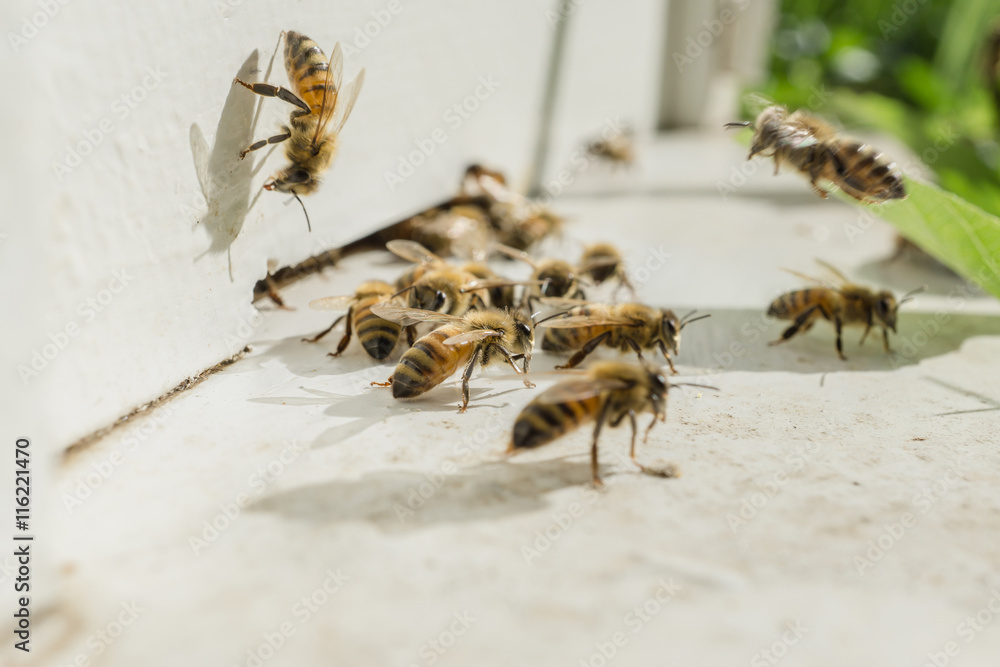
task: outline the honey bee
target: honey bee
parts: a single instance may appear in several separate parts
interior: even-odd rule
[[[494,233],[486,213],[479,207],[468,205],[456,205],[445,209],[436,208],[418,215],[414,221],[411,239],[440,255],[451,255],[470,259],[477,262],[485,261],[494,238]]]
[[[595,285],[600,285],[612,278],[616,279],[620,287],[625,287],[634,297],[636,294],[635,289],[628,278],[621,253],[615,246],[607,243],[595,243],[585,247],[578,269],[579,274],[588,278]]]
[[[902,199],[907,196],[901,174],[894,162],[890,162],[874,149],[856,140],[840,137],[831,126],[801,110],[789,114],[784,107],[773,105],[763,110],[753,123],[747,121],[728,123],[725,127],[753,127],[754,134],[748,160],[758,154],[774,157],[776,175],[782,163],[786,163],[808,177],[814,191],[824,199],[829,194],[818,184],[822,180],[829,181],[854,198],[864,203],[879,203],[894,199]]]
[[[523,251],[499,243],[496,248],[501,253],[529,264],[534,269],[530,279],[536,285],[525,290],[524,299],[524,306],[527,310],[531,310],[533,301],[543,297],[548,298],[583,299],[584,294],[579,282],[576,268],[566,261],[552,258],[536,260]]]
[[[404,399],[419,396],[437,386],[464,365],[462,384],[463,401],[459,412],[465,412],[469,402],[469,382],[476,365],[487,366],[498,361],[508,363],[521,378],[527,388],[535,387],[527,378],[534,337],[534,322],[521,312],[492,309],[471,311],[460,317],[383,303],[373,306],[373,312],[380,317],[397,323],[402,326],[412,326],[424,321],[442,324],[438,328],[419,338],[403,355],[390,378],[384,383],[371,383],[378,386],[391,386],[393,398]],[[523,369],[517,366],[516,359],[523,359]]]
[[[345,333],[339,342],[335,353],[329,353],[329,356],[336,357],[342,354],[351,340],[352,332],[356,334],[367,354],[375,360],[383,360],[388,357],[396,346],[402,329],[397,323],[382,319],[372,312],[372,306],[389,301],[395,292],[393,286],[383,281],[375,280],[363,282],[356,290],[355,294],[322,298],[310,302],[309,307],[318,310],[347,310],[345,314],[338,317],[329,327],[313,337],[302,340],[313,343],[317,342],[346,318]]]
[[[496,238],[498,242],[521,251],[528,249],[543,239],[560,231],[562,226],[562,218],[543,205],[538,204],[508,188],[505,177],[500,173],[477,164],[469,166],[462,182],[460,196],[465,198],[482,199],[487,203],[488,211],[496,232]]]
[[[632,430],[630,450],[630,457],[642,472],[659,477],[672,477],[677,475],[672,465],[662,469],[649,468],[636,460],[635,450],[637,430],[637,415],[647,412],[653,413],[653,418],[646,430],[643,442],[647,441],[650,432],[657,421],[665,421],[668,390],[671,386],[659,370],[649,365],[638,365],[614,361],[606,361],[593,364],[584,376],[562,381],[536,396],[520,413],[515,421],[508,453],[544,445],[591,421],[595,421],[591,450],[591,468],[593,485],[602,486],[598,468],[598,441],[603,426],[618,427],[627,417]]]
[[[502,291],[527,281],[509,281],[493,274],[488,268],[476,263],[471,263],[461,267],[451,265],[418,243],[407,240],[393,240],[386,244],[387,248],[399,257],[415,262],[415,266],[406,272],[397,282],[398,294],[409,292],[408,303],[411,308],[435,311],[459,317],[471,309],[482,309],[487,307],[486,300],[476,292],[486,290],[488,296],[499,290],[499,299],[503,301],[509,297]],[[495,307],[502,307],[503,303],[490,303]]]
[[[818,285],[784,294],[770,303],[767,316],[794,322],[782,334],[781,338],[769,344],[774,345],[787,341],[799,333],[808,331],[819,317],[833,322],[836,333],[836,349],[840,359],[845,360],[841,336],[843,326],[864,325],[865,329],[858,345],[863,344],[873,326],[882,328],[884,352],[891,353],[888,335],[889,330],[896,332],[898,307],[926,288],[920,287],[906,294],[899,301],[889,290],[876,290],[850,283],[843,274],[825,262],[817,260],[819,264],[834,274],[839,282],[839,286],[792,271],[790,273]]]
[[[616,134],[607,139],[595,140],[587,145],[586,150],[589,155],[608,161],[613,165],[629,167],[633,165],[635,160],[635,150],[631,131],[627,130]]]
[[[668,364],[672,373],[676,374],[670,352],[678,355],[682,329],[690,323],[706,318],[708,314],[692,318],[693,312],[679,319],[672,310],[655,308],[638,303],[624,303],[619,305],[587,304],[577,305],[566,311],[564,317],[554,319],[547,323],[550,328],[544,333],[541,349],[552,352],[575,352],[565,365],[555,367],[561,369],[574,368],[601,344],[624,351],[633,350],[643,360],[642,350],[658,348]]]
[[[284,62],[289,81],[293,84],[295,91],[265,83],[248,83],[235,77],[234,81],[255,93],[267,97],[276,97],[297,107],[291,114],[289,124],[282,128],[282,133],[256,142],[240,153],[241,160],[249,153],[268,145],[286,142],[285,153],[290,164],[276,173],[263,185],[264,189],[292,194],[302,205],[299,195],[312,194],[320,185],[320,177],[330,166],[334,157],[338,137],[353,108],[364,81],[365,70],[361,70],[355,79],[343,86],[343,54],[339,43],[335,45],[329,61],[318,45],[312,39],[293,31],[288,31],[285,35]],[[306,212],[307,224],[311,232],[311,225]]]

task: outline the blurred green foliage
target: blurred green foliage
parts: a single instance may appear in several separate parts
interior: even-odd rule
[[[852,129],[869,129],[897,136],[933,171],[940,186],[983,210],[990,249],[982,259],[992,264],[1000,258],[1000,176],[1000,88],[997,83],[1000,58],[1000,0],[783,0],[773,41],[769,81],[754,90],[786,107],[808,109]],[[934,218],[957,210],[944,200],[928,214],[927,224],[945,226],[951,221]],[[945,262],[960,254],[948,248],[923,247]],[[916,242],[923,244],[945,239],[961,240],[952,236],[923,234]],[[925,204],[936,197],[937,189],[924,191],[921,201]],[[951,266],[967,276],[979,270],[972,266]],[[747,118],[756,112],[748,101]],[[898,212],[883,216],[900,221]],[[912,210],[913,201],[901,209]]]

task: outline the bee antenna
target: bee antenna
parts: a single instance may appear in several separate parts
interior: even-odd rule
[[[683,382],[678,383],[672,383],[669,385],[671,388],[676,387],[689,386],[702,388],[720,391],[718,387],[707,385],[695,383]]]
[[[725,124],[724,127],[728,129],[735,127],[751,127],[751,121],[738,121],[736,122],[730,122]]]
[[[390,300],[402,295],[410,290],[414,289],[416,287],[415,285],[411,285],[411,286],[406,287],[394,294],[390,297],[389,296]]]
[[[926,291],[929,287],[927,285],[923,285],[912,290],[904,295],[900,300],[898,305],[901,305],[906,302],[913,299],[916,294]]]
[[[311,234],[311,223],[309,218],[308,213],[302,201],[296,193],[293,193],[293,196],[301,205],[306,218],[308,230]]]
[[[680,328],[683,329],[687,325],[693,322],[701,320],[707,318],[712,315],[709,313],[691,319],[687,319],[687,315],[680,323]],[[691,312],[689,316],[695,313]]]
[[[568,310],[559,312],[548,316],[538,321],[534,321],[534,317],[541,313],[539,312],[532,315],[532,319],[534,326],[538,326],[542,323],[555,318],[570,314]]]

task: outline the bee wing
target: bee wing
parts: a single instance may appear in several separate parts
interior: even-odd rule
[[[371,309],[374,314],[381,318],[404,326],[408,326],[422,322],[454,323],[461,322],[462,318],[437,312],[406,307],[390,302],[384,302],[373,305]]]
[[[622,318],[614,318],[609,316],[595,315],[580,315],[578,316],[570,316],[559,318],[555,318],[539,323],[539,326],[555,328],[570,328],[590,326],[612,325],[625,326],[639,326],[636,322]]]
[[[499,278],[497,279],[481,279],[470,282],[463,285],[460,291],[464,293],[477,290],[488,289],[511,286],[526,285],[542,285],[545,281],[532,280],[520,281],[516,281]]]
[[[454,346],[458,346],[490,338],[495,338],[502,337],[502,333],[496,330],[482,329],[456,335],[448,338],[444,342],[445,345]]]
[[[609,379],[586,379],[574,379],[559,383],[546,390],[535,399],[538,403],[556,404],[582,400],[600,395],[602,392],[627,388],[631,384],[623,380]]]
[[[310,301],[308,305],[311,309],[327,311],[328,310],[344,310],[350,307],[355,300],[355,295],[343,295],[339,296],[334,296],[317,299]]]
[[[822,267],[824,268],[837,278],[842,284],[847,284],[851,281],[840,271],[828,263],[823,260],[817,258],[815,261]]]
[[[356,77],[344,87],[343,92],[339,95],[335,111],[332,132],[336,134],[339,134],[351,113],[353,109],[365,79],[365,70],[361,69]]]
[[[343,74],[343,53],[339,42],[334,46],[328,66],[326,79],[318,121],[312,144],[317,147],[321,138],[325,135],[327,126],[334,115],[340,93]]]
[[[436,264],[443,264],[444,260],[419,243],[415,241],[404,239],[395,239],[386,242],[386,249],[401,258],[415,263],[427,265]]]
[[[525,252],[501,243],[497,243],[495,246],[495,250],[511,258],[525,262],[534,268],[537,268],[537,264],[533,258]]]
[[[807,275],[791,269],[782,268],[784,271],[804,280],[826,288],[837,290],[839,288],[829,281],[816,278]]]
[[[578,306],[590,305],[594,305],[595,302],[583,299],[563,297],[540,297],[536,300],[544,305],[556,308],[570,308]]]

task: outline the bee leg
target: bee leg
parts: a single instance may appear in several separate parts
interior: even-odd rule
[[[477,348],[474,353],[463,374],[462,386],[463,402],[460,408],[460,413],[466,412],[470,396],[469,382],[474,369],[480,359],[481,349]]]
[[[883,342],[884,350],[886,354],[891,354],[892,352],[889,342],[888,330],[883,327]]]
[[[635,446],[637,431],[637,425],[636,416],[634,411],[629,411],[629,416],[632,429],[630,456],[634,464],[644,473],[653,476],[667,478],[677,476],[677,472],[674,466],[668,465],[663,468],[652,468],[645,466],[637,461],[635,454]],[[645,432],[643,443],[647,443],[649,433],[658,420],[656,415]]]
[[[770,342],[769,345],[776,345],[785,342],[795,336],[804,325],[806,331],[811,325],[811,321],[817,312],[817,306],[812,306],[797,316],[792,325],[787,328],[782,334],[780,339]]]
[[[238,78],[234,78],[233,82],[241,85],[250,90],[256,94],[266,97],[276,97],[280,99],[296,106],[309,115],[312,111],[308,104],[291,91],[285,88],[264,83],[247,83]]]
[[[612,332],[606,331],[587,342],[582,348],[573,355],[565,365],[556,366],[555,368],[559,370],[573,368],[579,364],[588,355],[609,337]]]
[[[302,341],[305,342],[313,343],[317,342],[334,328],[344,319],[346,315],[341,315],[340,317],[336,318],[332,324],[326,329],[319,333],[313,337],[309,338],[303,338]]]
[[[842,322],[839,316],[834,316],[834,323],[836,331],[836,346],[838,354],[841,360],[845,361],[847,360],[843,353],[842,336]]]
[[[667,350],[664,342],[661,339],[658,343],[658,346],[661,352],[668,364],[671,370],[672,374],[676,375],[678,372],[673,364],[672,359]]]
[[[870,331],[872,325],[869,323],[866,327],[860,340],[859,341],[859,346],[862,346],[866,339]]]
[[[286,310],[295,310],[285,304],[270,273],[265,276],[265,283],[268,289],[267,294],[270,299],[281,309]]]
[[[290,138],[291,134],[288,132],[279,135],[275,135],[265,140],[259,140],[244,150],[240,152],[239,156],[240,160],[244,159],[247,154],[253,151],[258,150],[270,144],[275,144],[280,143]]]
[[[328,353],[328,356],[335,357],[340,356],[347,347],[352,337],[352,319],[353,309],[349,309],[346,314],[345,333],[339,342],[335,353]]]
[[[405,327],[407,342],[408,346],[412,347],[415,341],[415,328],[413,324],[409,326]]]
[[[603,487],[603,483],[599,475],[598,458],[598,441],[601,429],[604,423],[607,418],[611,402],[605,401],[602,406],[596,421],[591,449],[591,462],[592,482],[595,487]]]
[[[370,386],[386,387],[390,387],[392,385],[394,376],[390,376],[385,382],[380,382],[374,381],[370,382]]]
[[[525,369],[523,370],[516,365],[515,358],[509,351],[502,347],[499,348],[501,353],[517,374],[522,376],[522,380],[526,388],[534,388],[535,384],[531,382],[525,377],[527,373],[528,359],[527,355],[517,355],[524,358]]]
[[[634,340],[630,338],[626,338],[625,341],[626,344],[633,349],[637,355],[640,362],[644,362],[645,358],[643,357],[641,349],[638,343]],[[675,375],[677,372],[673,367],[672,363],[670,363],[671,369]],[[668,356],[668,362],[670,361]]]

